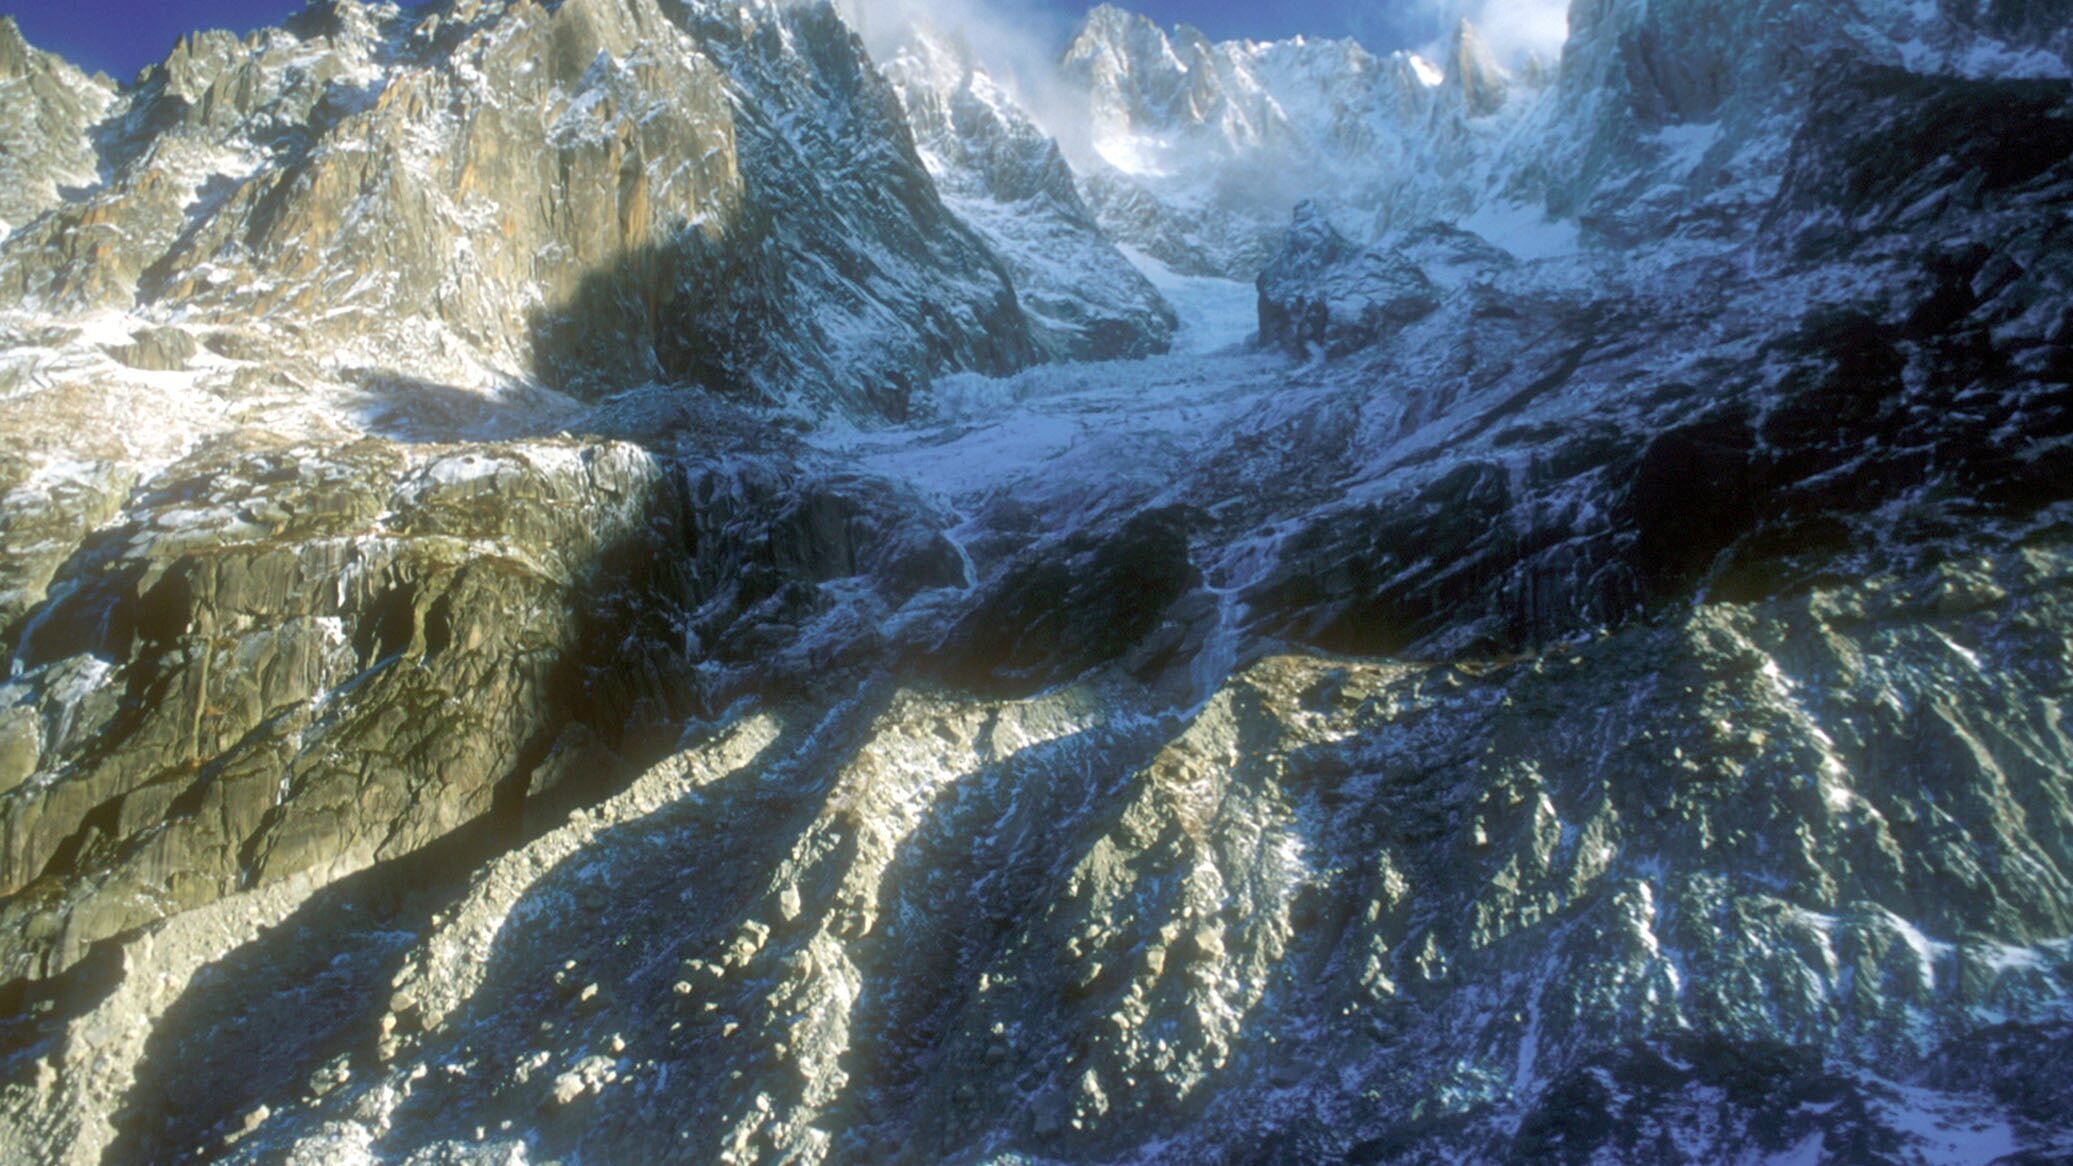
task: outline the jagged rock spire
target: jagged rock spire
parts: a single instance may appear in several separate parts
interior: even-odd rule
[[[10,78],[24,76],[28,70],[32,52],[12,15],[0,14],[0,78]]]
[[[1469,117],[1487,116],[1502,108],[1508,96],[1509,80],[1479,30],[1465,17],[1457,25],[1452,35],[1446,61],[1447,83],[1459,90]]]
[[[96,157],[88,129],[101,118],[113,96],[112,85],[103,78],[90,78],[59,57],[30,46],[13,17],[0,14],[0,238],[59,204],[61,188],[86,186],[96,181]]]

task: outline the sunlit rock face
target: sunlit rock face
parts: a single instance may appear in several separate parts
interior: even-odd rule
[[[69,189],[91,186],[97,181],[97,160],[88,140],[88,129],[106,114],[115,97],[112,86],[101,78],[90,78],[63,60],[27,45],[11,16],[0,16],[0,115],[0,237],[60,203]]]
[[[243,1163],[2030,1162],[2073,1154],[2073,734],[2073,512],[2062,457],[2073,426],[2073,48],[2055,4],[1578,2],[1560,61],[1503,58],[1464,24],[1428,59],[1318,40],[1221,45],[1108,8],[1091,13],[1047,91],[953,34],[905,29],[880,61],[827,6],[632,0],[451,2],[417,9],[329,2],[249,39],[198,33],[126,87],[85,77],[0,25],[0,287],[0,1164]]]
[[[981,242],[944,208],[914,153],[896,99],[847,29],[826,10],[765,5],[660,8],[652,0],[462,3],[408,13],[344,0],[247,40],[201,33],[143,76],[100,131],[108,180],[8,241],[0,279],[21,302],[64,310],[140,307],[205,323],[294,326],[297,346],[349,351],[375,369],[419,378],[525,376],[586,395],[656,379],[824,412],[899,413],[932,375],[959,368],[1006,372],[1035,356],[1009,286]]]

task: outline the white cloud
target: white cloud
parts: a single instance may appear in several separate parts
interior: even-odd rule
[[[1569,31],[1568,0],[1479,0],[1470,16],[1501,61],[1511,62],[1522,59],[1530,52],[1552,61],[1558,57]]]
[[[863,39],[875,60],[886,60],[899,50],[913,27],[960,39],[971,48],[973,57],[1079,163],[1090,146],[1086,140],[1088,115],[1084,95],[1063,80],[1057,62],[1077,23],[1077,16],[1040,4],[1017,4],[1002,0],[835,0],[838,10]]]
[[[1386,14],[1373,14],[1368,5],[1357,5],[1353,24],[1371,49],[1381,51],[1409,47],[1428,53],[1442,52],[1456,22],[1465,17],[1477,27],[1499,60],[1513,66],[1531,52],[1551,61],[1557,58],[1568,33],[1568,0],[1413,0],[1409,3]]]

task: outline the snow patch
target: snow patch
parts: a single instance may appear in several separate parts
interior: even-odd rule
[[[1476,234],[1520,259],[1529,261],[1572,257],[1583,251],[1580,227],[1573,222],[1548,219],[1542,207],[1516,203],[1491,202],[1486,204],[1459,222],[1460,227]]]
[[[1927,1089],[1877,1082],[1873,1091],[1880,1095],[1872,1106],[1888,1126],[1913,1140],[1925,1160],[1947,1162],[1992,1162],[2014,1154],[2025,1146],[2007,1117],[2001,1113]]]

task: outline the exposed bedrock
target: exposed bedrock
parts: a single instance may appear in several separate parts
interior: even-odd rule
[[[132,501],[119,524],[86,540],[52,582],[50,602],[12,626],[16,677],[0,688],[7,787],[0,790],[6,979],[51,976],[80,960],[93,944],[214,900],[314,870],[333,878],[416,850],[493,814],[513,832],[527,798],[558,790],[556,805],[578,804],[673,746],[686,720],[716,715],[740,695],[824,684],[879,657],[850,603],[889,612],[929,589],[963,584],[961,563],[915,503],[884,484],[801,470],[783,459],[730,464],[660,458],[639,446],[558,441],[413,449],[371,439],[337,450],[229,443],[193,456]],[[823,593],[852,578],[864,581],[839,604]],[[822,635],[827,620],[841,621],[848,638]]]
[[[1268,658],[1183,718],[1162,716],[1118,673],[1011,701],[872,686],[832,714],[792,706],[746,719],[648,772],[622,794],[482,868],[465,889],[397,905],[378,951],[348,949],[369,927],[316,902],[171,1001],[186,1037],[157,1039],[127,1104],[130,1150],[221,1144],[232,1161],[338,1156],[389,1138],[464,1162],[481,1148],[597,1158],[799,1152],[820,1160],[1122,1155],[1150,1135],[1173,1149],[1378,1161],[1408,1150],[1529,1159],[1554,1147],[1660,1157],[1661,1121],[1704,1131],[1707,1154],[1779,1153],[1812,1137],[1880,1139],[1898,1096],[1833,1058],[2018,1098],[2029,1062],[2009,1054],[1954,1063],[1944,1049],[2049,1048],[2065,975],[2073,808],[2059,782],[2073,748],[2048,711],[2068,688],[2058,627],[2067,595],[2064,552],[2040,548],[1746,604],[1719,604],[1528,661],[1477,666]],[[323,968],[292,995],[293,1007],[338,1021],[292,1034],[230,1024],[242,977]],[[1417,1099],[1462,1090],[1445,1124],[1421,1123]],[[2001,589],[2000,602],[1953,603],[1957,580]],[[2041,1095],[2021,1111],[2055,1123]]]
[[[973,51],[916,33],[883,73],[833,7],[748,0],[448,0],[418,8],[326,0],[280,30],[192,37],[126,88],[82,77],[0,29],[0,937],[0,1165],[726,1163],[2056,1161],[2073,1152],[2063,1067],[2073,1062],[2073,482],[2073,93],[2061,2],[1578,0],[1564,57],[1509,69],[1464,25],[1438,65],[1336,41],[1227,42],[1098,9],[1070,49],[1095,141],[1055,143]]]

